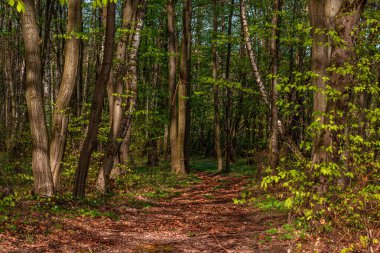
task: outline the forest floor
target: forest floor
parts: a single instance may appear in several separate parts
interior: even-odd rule
[[[178,179],[174,187],[169,190],[154,190],[142,187],[138,192],[132,194],[118,194],[103,200],[93,199],[84,204],[66,200],[62,202],[58,200],[51,201],[25,200],[16,204],[10,212],[4,214],[0,222],[4,227],[0,233],[0,252],[142,252],[152,253],[187,252],[270,252],[276,253],[287,252],[327,252],[329,245],[340,244],[329,239],[314,237],[302,230],[298,230],[288,223],[288,214],[280,210],[258,208],[249,203],[241,204],[233,203],[247,190],[247,186],[252,182],[252,175],[233,173],[229,175],[220,175],[204,172],[197,172],[187,180]],[[5,211],[0,209],[0,216]]]

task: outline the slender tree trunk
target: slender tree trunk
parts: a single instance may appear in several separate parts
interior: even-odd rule
[[[138,50],[140,43],[141,32],[143,24],[143,19],[145,15],[146,7],[146,1],[140,1],[139,6],[134,34],[131,44],[131,50],[129,54],[128,63],[128,68],[126,78],[127,86],[127,90],[130,96],[127,100],[127,115],[122,118],[119,127],[115,133],[111,132],[109,138],[105,156],[103,160],[102,165],[97,178],[97,189],[103,193],[106,193],[109,189],[109,182],[110,174],[114,164],[114,161],[120,147],[121,143],[118,139],[125,139],[126,135],[131,123],[133,113],[135,109],[137,98],[137,83],[138,79],[137,74],[137,60]]]
[[[87,133],[80,155],[78,166],[76,172],[75,184],[74,186],[73,195],[77,197],[84,197],[87,178],[91,155],[96,143],[103,107],[103,101],[107,84],[112,66],[115,36],[115,3],[108,3],[107,8],[107,16],[104,46],[104,54],[101,69],[96,81],[93,100],[91,108],[89,125]]]
[[[184,4],[184,15],[183,20],[184,28],[183,32],[187,35],[183,38],[186,38],[186,73],[179,79],[186,80],[186,101],[185,99],[186,105],[186,116],[185,137],[185,145],[184,149],[185,165],[186,173],[190,172],[189,171],[190,154],[191,136],[191,105],[190,101],[191,93],[191,60],[192,38],[191,26],[192,12],[192,0],[187,0]]]
[[[65,59],[63,73],[54,110],[52,128],[52,132],[50,148],[50,164],[53,175],[53,179],[56,190],[59,189],[61,166],[64,153],[69,117],[69,105],[77,80],[79,61],[80,39],[76,36],[81,30],[81,0],[70,0],[68,4],[68,19],[67,34],[69,37],[66,44],[65,53]]]
[[[42,89],[41,66],[40,46],[41,44],[34,6],[33,0],[24,0],[25,8],[25,12],[21,14],[21,23],[25,49],[26,77],[26,99],[32,139],[32,167],[34,179],[34,193],[43,196],[50,196],[54,194],[54,189],[49,160],[49,152],[48,133],[45,118]]]
[[[225,112],[226,123],[225,121],[226,128],[225,133],[226,131],[226,140],[225,171],[229,173],[232,154],[232,104],[233,106],[232,99],[232,91],[230,87],[227,87],[227,100]],[[229,41],[227,45],[226,67],[225,76],[226,80],[229,81],[230,77],[230,69],[231,55],[232,43]],[[228,37],[231,37],[232,33],[232,22],[234,6],[234,0],[231,0],[230,7],[230,9],[228,21],[228,29],[227,33]]]
[[[240,0],[240,10],[242,26],[244,39],[252,70],[256,80],[262,98],[267,105],[270,106],[270,102],[263,82],[256,61],[256,57],[252,48],[250,40],[250,36],[248,28],[248,24],[246,15],[245,2],[244,0]],[[282,122],[278,119],[278,126],[279,132],[282,136],[285,142],[293,153],[295,154],[295,156],[303,160],[304,160],[303,154],[300,151],[297,146],[291,138],[286,134],[284,126]]]
[[[44,76],[45,69],[44,67],[47,59],[48,53],[48,46],[51,27],[51,21],[52,15],[55,11],[54,4],[51,0],[46,0],[46,2],[44,8],[45,9],[44,18],[43,38],[42,42],[41,59],[42,64],[41,73],[42,79]]]
[[[109,99],[110,109],[111,129],[113,138],[116,138],[120,130],[123,114],[123,103],[125,100],[122,93],[126,91],[123,89],[124,83],[124,78],[126,77],[127,69],[127,54],[126,56],[127,49],[131,47],[131,34],[127,33],[123,33],[121,40],[117,43],[115,66],[111,74],[110,80],[108,82],[107,90]],[[133,21],[138,3],[138,0],[127,0],[124,5],[123,14],[122,29],[136,30],[136,27],[133,27]],[[124,163],[120,159],[120,155],[116,155],[114,163]],[[116,175],[121,173],[119,166],[116,166],[113,174]]]
[[[279,19],[279,11],[281,10],[282,0],[274,0],[273,10],[272,25],[271,51],[272,61],[272,83],[271,87],[272,91],[271,106],[271,136],[270,140],[271,162],[271,167],[273,172],[278,165],[279,161],[279,155],[278,132],[278,122],[279,118],[278,113],[278,108],[276,104],[278,97],[277,85],[278,83],[278,67],[279,69],[278,60],[279,36],[279,31],[278,27],[280,23]]]
[[[217,38],[218,26],[218,12],[217,8],[218,8],[216,0],[214,0],[213,29],[213,38],[214,42],[212,46],[212,53],[213,57],[212,72],[213,78],[215,82],[214,87],[214,132],[215,146],[214,146],[216,154],[217,162],[217,168],[218,172],[223,172],[223,160],[221,148],[221,132],[219,106],[219,88],[217,84],[218,76],[218,55],[216,42]]]
[[[12,71],[12,63],[15,59],[14,58],[14,54],[12,53],[12,49],[9,42],[7,41],[4,46],[5,48],[5,53],[4,57],[6,57],[3,62],[4,66],[5,82],[7,88],[8,94],[6,97],[6,104],[9,108],[6,113],[8,116],[5,117],[9,119],[9,121],[6,125],[7,130],[6,139],[6,149],[9,154],[13,154],[13,150],[15,146],[15,137],[17,130],[17,126],[18,120],[17,116],[16,97],[15,90],[16,86]]]

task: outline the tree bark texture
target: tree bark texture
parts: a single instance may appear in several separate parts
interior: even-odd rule
[[[216,82],[218,79],[218,55],[216,42],[217,38],[218,28],[218,19],[217,2],[214,0],[213,28],[213,38],[214,42],[212,46],[212,53],[213,57],[212,72],[213,78],[215,82],[213,89],[214,89],[214,141],[215,145],[214,145],[217,161],[217,171],[222,173],[223,169],[223,160],[221,146],[221,128],[219,108],[219,88]]]
[[[80,39],[78,38],[78,34],[81,30],[81,0],[69,0],[68,7],[68,15],[67,36],[69,36],[66,44],[65,53],[65,59],[62,77],[54,110],[52,124],[52,131],[50,147],[50,164],[53,176],[54,187],[59,190],[59,185],[61,170],[61,165],[64,153],[69,117],[69,106],[72,95],[76,85],[78,72],[79,62]]]
[[[177,168],[180,164],[177,149],[178,118],[178,85],[176,85],[176,65],[177,59],[176,52],[176,44],[175,17],[175,11],[174,0],[168,0],[166,8],[167,8],[168,22],[168,51],[169,55],[168,60],[168,67],[169,71],[168,75],[169,97],[169,105],[170,109],[169,111],[170,117],[169,128],[170,140],[170,144],[171,170],[177,173]]]
[[[126,76],[128,66],[127,65],[128,58],[127,51],[131,48],[131,44],[134,34],[133,32],[123,32],[122,36],[117,45],[115,58],[115,66],[111,72],[111,76],[107,85],[107,89],[109,101],[110,115],[110,124],[113,138],[116,138],[120,129],[124,110],[122,105],[126,100],[124,95],[128,91],[124,84],[124,79]],[[122,29],[133,31],[136,29],[135,25],[137,8],[139,1],[137,0],[126,0],[123,12]],[[115,158],[114,164],[117,163],[125,164],[126,157],[119,155],[120,147]],[[120,168],[118,165],[114,170],[114,174],[120,174]],[[129,141],[124,143],[123,145],[129,145]]]
[[[349,95],[349,89],[355,82],[354,77],[350,74],[343,74],[337,71],[332,71],[325,73],[327,67],[333,67],[334,69],[345,68],[347,63],[353,62],[355,58],[354,43],[355,45],[355,35],[354,30],[357,26],[367,1],[365,0],[344,0],[324,1],[310,0],[309,5],[311,22],[315,29],[324,30],[334,30],[342,42],[338,43],[322,34],[314,33],[314,39],[312,61],[312,68],[319,76],[314,81],[319,90],[314,94],[314,113],[322,123],[329,122],[332,116],[334,124],[343,127],[347,120],[345,115],[348,111]],[[338,163],[340,159],[340,149],[346,149],[342,146],[346,144],[339,136],[347,135],[345,129],[334,131],[327,129],[323,129],[314,140],[313,147],[313,164],[318,164],[331,162]],[[333,99],[327,97],[323,92],[325,85],[321,79],[326,74],[329,78],[327,84],[334,90],[339,92],[339,96]],[[328,183],[322,176],[319,179],[318,191],[323,193],[328,191]],[[331,45],[331,48],[327,47],[324,43],[328,41]],[[326,150],[331,147],[333,152]]]
[[[84,197],[87,178],[91,155],[97,141],[97,137],[103,108],[103,103],[107,82],[111,72],[115,38],[115,3],[108,3],[107,8],[107,16],[104,46],[104,54],[100,72],[96,80],[93,101],[91,107],[89,126],[84,143],[82,148],[76,173],[73,195],[76,197]]]
[[[143,20],[146,10],[146,2],[143,0],[138,3],[138,12],[136,18],[136,23],[133,37],[131,43],[131,49],[129,53],[127,71],[125,78],[127,86],[127,91],[128,95],[127,102],[127,107],[118,127],[115,132],[111,131],[109,138],[105,156],[103,160],[101,168],[98,175],[96,184],[97,188],[100,192],[105,193],[109,190],[109,184],[110,174],[113,167],[115,158],[122,143],[118,140],[124,140],[130,127],[137,100],[137,83],[138,79],[137,72],[137,63],[138,49],[140,44],[141,32],[143,25]]]
[[[190,135],[190,74],[191,52],[191,0],[183,0],[183,29],[181,51],[180,76],[178,88],[178,115],[177,138],[177,163],[175,166],[175,171],[179,174],[185,174],[188,172]]]
[[[225,116],[226,120],[225,125],[226,140],[225,165],[225,172],[229,172],[230,168],[229,167],[232,159],[232,108],[233,104],[232,97],[232,91],[230,87],[227,87],[227,102],[225,108]],[[231,55],[232,45],[230,40],[227,45],[226,66],[225,75],[225,79],[228,81],[230,78],[230,73]],[[227,34],[230,38],[232,34],[232,22],[234,7],[234,0],[231,0],[228,21],[228,27]]]
[[[32,140],[32,167],[34,179],[34,193],[43,196],[49,196],[53,195],[54,191],[53,183],[49,160],[49,147],[47,125],[46,125],[43,99],[41,69],[41,59],[40,52],[41,40],[39,36],[39,29],[37,23],[34,6],[34,2],[31,0],[24,0],[25,10],[21,15],[21,23],[25,49],[26,79],[26,100]]]
[[[279,51],[279,35],[280,37],[279,28],[280,21],[279,12],[281,10],[282,0],[274,0],[273,8],[272,25],[271,45],[272,69],[272,76],[271,91],[272,89],[271,98],[271,136],[270,141],[271,163],[271,167],[273,172],[278,165],[279,161],[279,154],[278,131],[278,119],[279,121],[278,108],[276,104],[278,98],[278,92],[277,88],[278,80],[278,70],[279,66],[278,59]]]

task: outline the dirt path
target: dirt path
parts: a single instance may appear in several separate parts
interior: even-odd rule
[[[45,235],[39,234],[29,239],[18,239],[10,236],[6,238],[0,236],[0,251],[9,252],[145,252],[153,253],[168,252],[286,252],[285,247],[279,246],[268,248],[261,245],[258,238],[263,232],[275,224],[282,224],[287,219],[282,215],[270,215],[262,212],[252,207],[233,204],[232,199],[237,197],[247,182],[247,178],[220,175],[216,176],[201,173],[197,175],[202,181],[186,188],[179,189],[180,196],[155,202],[153,207],[142,209],[137,209],[126,206],[119,206],[117,211],[120,219],[116,220],[103,217],[97,218],[81,217],[65,218],[60,220],[64,225],[57,227]]]

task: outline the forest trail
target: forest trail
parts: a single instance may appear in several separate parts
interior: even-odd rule
[[[55,228],[48,234],[38,234],[28,240],[14,237],[0,238],[1,250],[8,252],[147,252],[151,253],[166,252],[279,252],[286,252],[286,241],[282,242],[270,243],[272,249],[266,247],[259,243],[260,234],[271,227],[286,223],[286,216],[282,214],[271,214],[247,205],[237,205],[233,203],[233,198],[239,197],[249,179],[247,176],[213,175],[202,173],[196,174],[202,181],[180,189],[176,197],[155,201],[150,208],[137,209],[126,205],[118,206],[116,211],[119,217],[117,220],[104,217],[69,217],[61,218],[62,225]],[[146,201],[142,196],[141,200]]]

